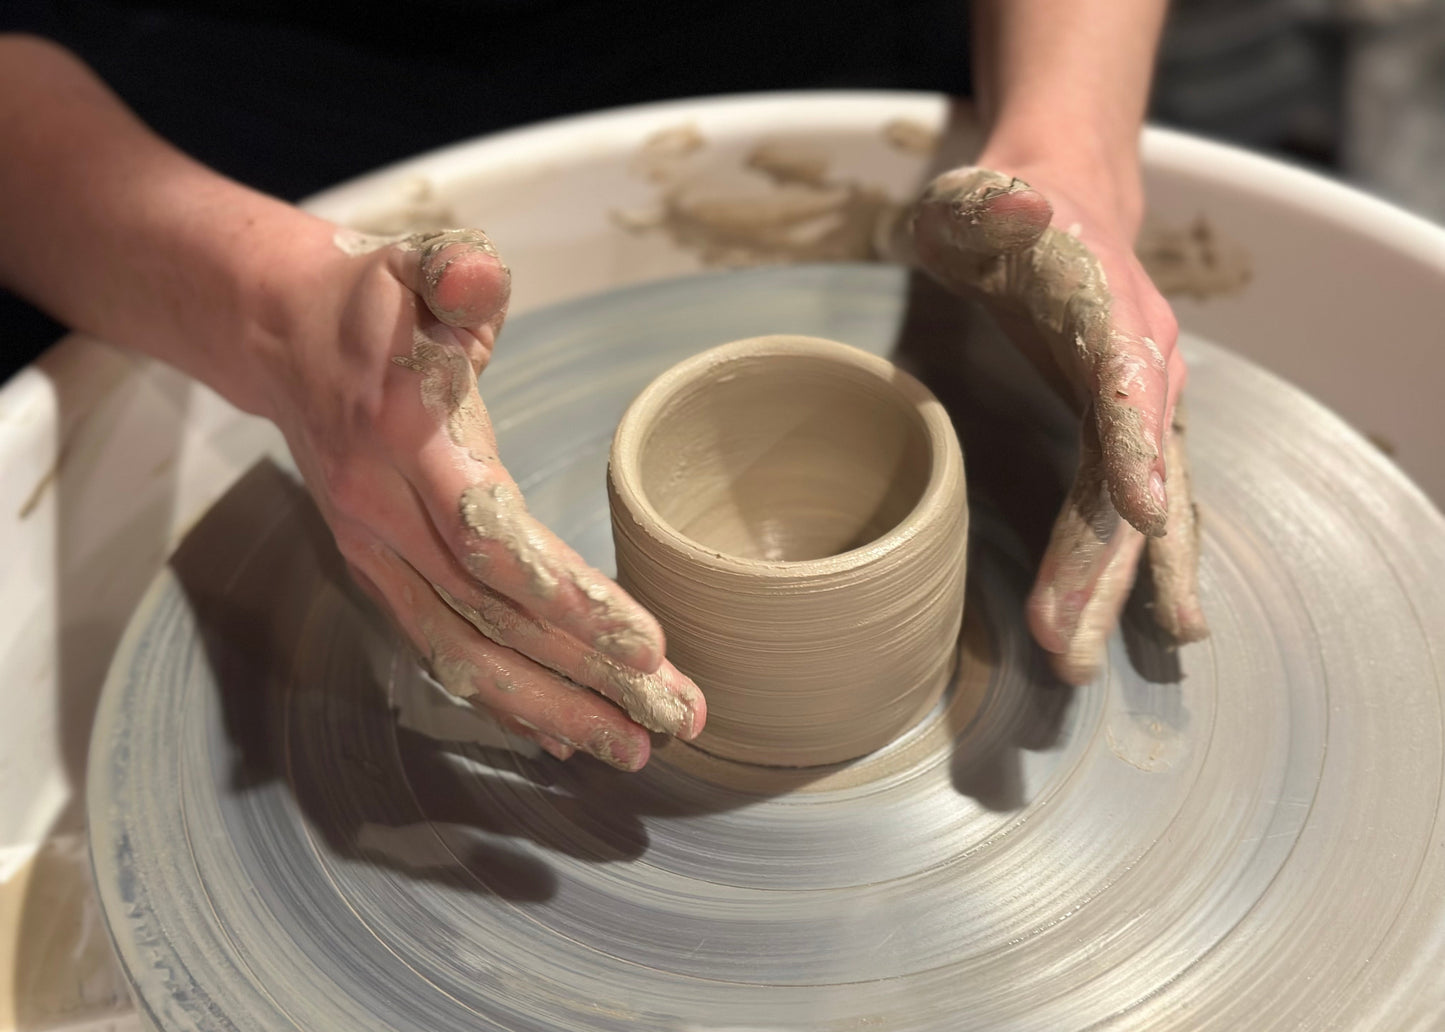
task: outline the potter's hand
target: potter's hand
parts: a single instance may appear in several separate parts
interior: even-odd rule
[[[639,768],[649,757],[648,727],[690,737],[700,730],[706,710],[696,687],[663,662],[663,634],[650,616],[528,515],[515,484],[501,465],[474,378],[487,361],[508,300],[509,276],[482,234],[464,231],[392,241],[347,237],[317,217],[217,175],[155,137],[75,56],[42,39],[0,35],[0,280],[71,326],[167,362],[200,379],[243,410],[272,419],[281,429],[356,578],[384,603],[448,689],[496,713],[504,723],[564,758],[579,747],[623,768]]]
[[[1005,174],[975,167],[945,173],[932,183],[914,210],[912,245],[923,268],[951,290],[980,299],[1047,380],[1073,404],[1082,418],[1080,463],[1074,484],[1055,525],[1027,607],[1031,629],[1062,678],[1079,684],[1093,676],[1134,579],[1141,552],[1147,547],[1154,581],[1157,622],[1178,640],[1193,641],[1208,634],[1197,597],[1197,536],[1184,447],[1184,424],[1178,398],[1187,373],[1176,345],[1177,323],[1132,252],[1133,221],[1052,179],[1047,168],[1016,168]]]
[[[390,611],[444,687],[490,711],[507,727],[564,760],[579,748],[621,769],[638,769],[649,758],[649,729],[691,738],[701,730],[706,710],[699,689],[663,659],[663,636],[654,618],[528,514],[517,486],[498,459],[495,438],[476,385],[505,316],[511,275],[479,231],[459,230],[391,240],[340,232],[328,267],[308,284],[316,317],[294,347],[280,400],[269,405],[357,580]]]

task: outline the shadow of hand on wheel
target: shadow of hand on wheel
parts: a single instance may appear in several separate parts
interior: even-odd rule
[[[362,859],[404,875],[520,901],[542,901],[554,894],[557,880],[545,857],[552,852],[600,864],[633,858],[645,851],[648,836],[637,817],[588,797],[584,778],[565,791],[546,783],[548,767],[506,751],[500,732],[492,745],[427,736],[399,725],[393,708],[397,686],[423,677],[414,661],[378,612],[351,585],[327,527],[301,485],[269,461],[255,465],[189,533],[170,561],[194,616],[205,662],[189,672],[192,697],[217,713],[207,742],[213,764],[229,771],[216,786],[225,820],[268,833],[267,821],[284,821],[284,808],[265,793],[289,792],[327,864]]]

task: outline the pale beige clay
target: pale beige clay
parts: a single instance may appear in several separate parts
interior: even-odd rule
[[[709,720],[698,747],[728,758],[772,765],[808,766],[846,761],[874,751],[914,724],[933,706],[952,672],[963,605],[968,517],[961,451],[947,414],[926,388],[885,360],[841,344],[808,337],[774,336],[735,342],[701,354],[660,376],[632,403],[614,437],[608,480],[620,583],[657,616],[667,633],[669,658],[700,685],[708,699]]]

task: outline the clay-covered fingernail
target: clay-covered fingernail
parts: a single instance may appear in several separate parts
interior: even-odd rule
[[[680,716],[673,734],[684,740],[694,740],[702,731],[706,722],[707,707],[704,695],[693,681],[669,663],[665,663],[659,672],[664,679],[672,696],[677,700]]]
[[[707,713],[705,698],[700,691],[690,701],[689,709],[691,716],[691,720],[686,732],[679,735],[683,740],[692,741],[700,735],[705,726]]]
[[[1156,471],[1150,474],[1149,485],[1150,496],[1159,510],[1167,516],[1168,508],[1164,477]]]
[[[946,173],[933,181],[924,197],[924,207],[947,215],[940,229],[950,244],[962,250],[991,254],[1009,254],[1024,250],[1036,243],[1052,219],[1052,210],[1047,200],[1024,181],[988,169],[968,168]]]
[[[703,730],[706,720],[706,704],[703,695],[690,680],[683,679],[682,684],[673,688],[681,716],[671,734],[685,741],[690,741],[696,738]]]
[[[1130,476],[1127,471],[1111,477],[1108,487],[1110,498],[1115,509],[1134,528],[1148,537],[1160,537],[1165,534],[1168,520],[1167,500],[1161,500],[1160,496],[1163,491],[1162,479],[1157,491],[1154,482],[1158,477],[1158,473],[1150,472],[1146,478],[1141,472]]]
[[[648,757],[648,743],[644,734],[639,741],[609,728],[601,728],[594,732],[584,744],[584,749],[597,759],[619,770],[633,772],[642,769]]]
[[[487,237],[479,230],[451,230],[429,236],[420,241],[420,263],[424,298],[430,310],[441,321],[453,326],[476,327],[499,317],[506,309],[510,292],[510,272]]]

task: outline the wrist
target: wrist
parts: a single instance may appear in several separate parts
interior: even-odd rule
[[[1075,117],[1001,117],[990,131],[976,164],[1026,180],[1039,179],[1038,185],[1065,189],[1069,194],[1108,214],[1114,222],[1132,236],[1143,220],[1144,196],[1137,129],[1100,132],[1087,120]]]
[[[328,276],[345,256],[331,243],[336,227],[330,222],[273,199],[261,196],[257,211],[250,214],[238,232],[231,275],[237,309],[232,324],[236,331],[227,354],[219,361],[222,384],[211,384],[239,408],[275,421],[287,401],[296,376],[297,352],[313,334],[318,307],[326,305]]]

